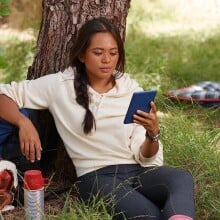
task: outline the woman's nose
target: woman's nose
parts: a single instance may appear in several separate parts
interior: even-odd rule
[[[103,54],[102,61],[104,63],[109,63],[111,60],[110,55],[106,54]]]

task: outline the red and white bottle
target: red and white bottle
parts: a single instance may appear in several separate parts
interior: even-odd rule
[[[24,205],[26,214],[25,217],[26,220],[40,220],[44,219],[44,192],[45,182],[45,178],[42,177],[42,174],[40,170],[29,170],[24,173]]]

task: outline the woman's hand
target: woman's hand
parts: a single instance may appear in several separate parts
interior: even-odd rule
[[[151,107],[151,111],[148,113],[147,113],[143,111],[138,110],[136,114],[133,116],[134,122],[135,123],[142,125],[147,131],[150,136],[156,136],[154,135],[158,134],[159,130],[158,120],[156,112],[157,112],[156,106],[153,101],[150,103]]]
[[[153,137],[158,134],[159,130],[158,120],[156,112],[157,112],[155,103],[153,102],[150,103],[151,107],[151,111],[148,113],[139,110],[138,109],[137,114],[134,115],[134,123],[136,123],[143,126],[146,130],[149,136]],[[159,148],[159,144],[158,141],[153,141],[148,138],[147,137],[140,147],[141,153],[144,157],[149,158],[153,156],[157,153]]]
[[[25,116],[20,112],[18,107],[17,105],[12,99],[5,95],[0,94],[0,116],[6,120],[10,123],[18,127],[19,129],[19,136],[21,152],[25,155],[27,159],[33,162],[37,159],[38,161],[41,157],[41,151],[42,151],[40,139],[38,133],[30,119]]]
[[[22,120],[19,121],[19,136],[21,151],[26,157],[26,158],[32,162],[33,162],[37,159],[38,160],[40,160],[41,156],[41,153],[42,149],[40,139],[37,131],[30,119],[26,117],[23,117]]]

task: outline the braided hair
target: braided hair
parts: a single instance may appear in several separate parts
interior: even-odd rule
[[[119,57],[118,62],[116,66],[116,74],[114,74],[114,78],[118,78],[124,73],[125,55],[124,46],[119,32],[115,26],[108,19],[101,17],[95,18],[86,22],[81,28],[78,33],[77,39],[74,44],[74,47],[71,52],[71,56],[70,65],[76,69],[75,74],[74,83],[74,87],[76,95],[76,99],[77,103],[83,107],[86,111],[84,119],[82,124],[83,128],[85,134],[89,134],[94,127],[95,129],[95,119],[89,107],[89,100],[90,102],[88,91],[88,84],[85,66],[85,64],[80,61],[79,57],[83,55],[90,44],[92,36],[97,33],[103,32],[107,32],[112,34],[117,43],[119,52]]]

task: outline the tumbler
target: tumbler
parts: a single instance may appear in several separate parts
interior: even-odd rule
[[[24,199],[25,215],[25,219],[28,220],[40,220],[44,219],[44,192],[45,180],[42,176],[42,174],[40,170],[29,170],[24,173]]]

